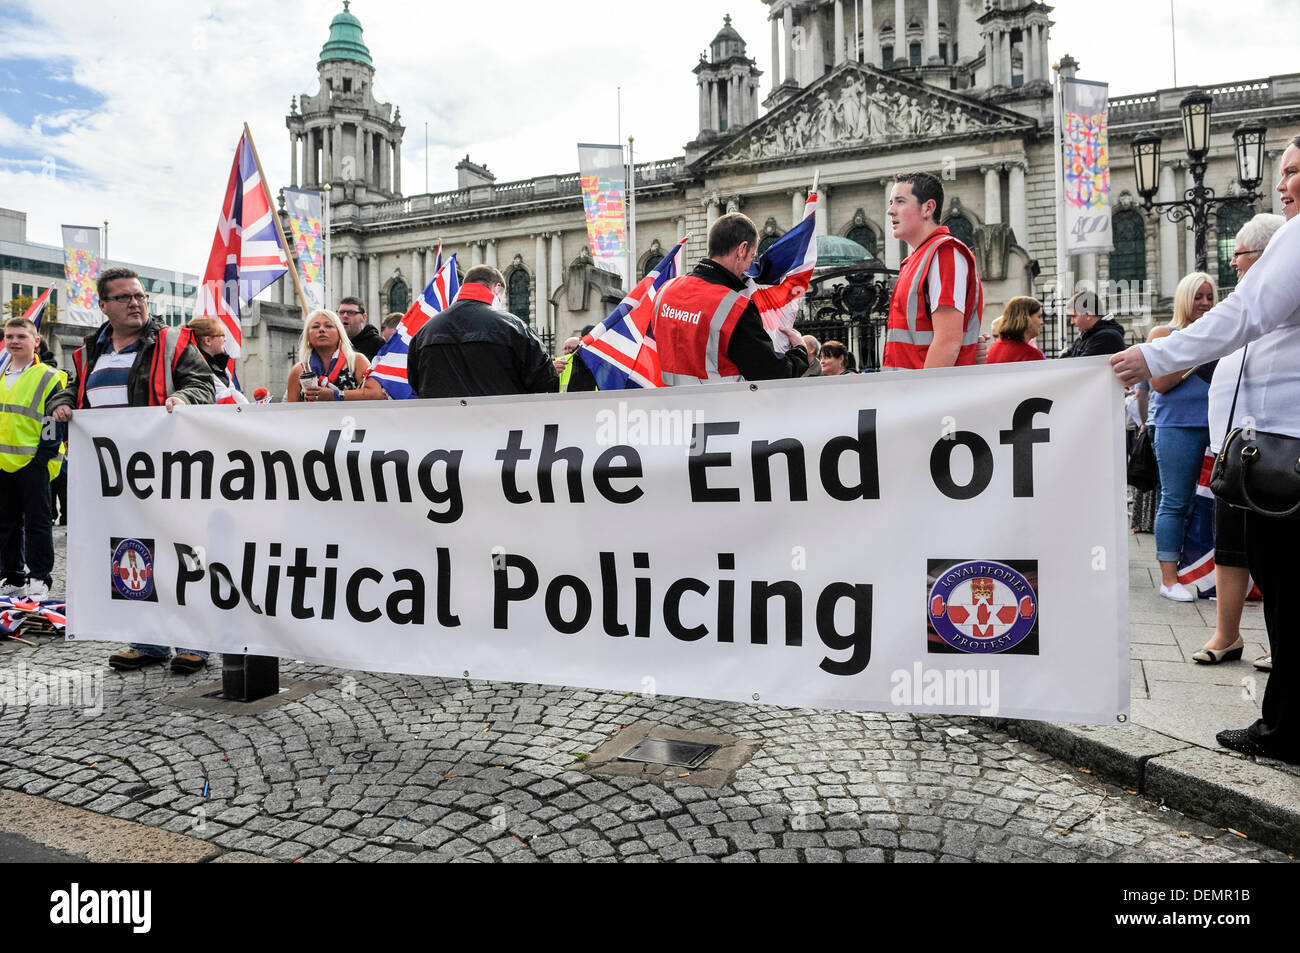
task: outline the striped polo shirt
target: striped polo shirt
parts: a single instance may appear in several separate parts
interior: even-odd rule
[[[130,371],[143,344],[143,339],[139,339],[118,352],[114,350],[111,341],[111,327],[106,327],[98,339],[102,349],[87,379],[85,392],[87,407],[114,407],[127,406],[129,402],[127,383]]]

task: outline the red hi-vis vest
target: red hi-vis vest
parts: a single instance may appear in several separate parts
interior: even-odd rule
[[[192,333],[186,328],[177,329],[176,335],[170,334],[171,328],[163,327],[158,332],[151,358],[148,381],[150,406],[162,406],[173,391],[173,379],[174,371],[186,347],[191,343]],[[85,367],[84,345],[74,350],[73,359],[77,375],[77,390],[76,409],[85,408],[85,390],[90,368]]]
[[[930,305],[925,296],[925,286],[930,265],[939,249],[948,245],[964,258],[968,266],[967,295],[969,301],[970,283],[974,284],[976,297],[974,309],[967,316],[956,365],[974,365],[983,307],[982,289],[973,255],[967,246],[941,226],[932,233],[903,263],[891,297],[885,348],[881,365],[887,368],[919,369],[924,367],[928,349],[933,339],[933,328]]]
[[[653,326],[664,387],[709,382],[742,381],[738,367],[726,356],[731,336],[750,299],[743,293],[692,275],[687,275],[666,282],[655,299]]]

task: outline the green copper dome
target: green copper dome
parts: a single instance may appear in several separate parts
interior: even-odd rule
[[[340,59],[361,62],[369,66],[373,66],[369,51],[362,38],[362,28],[358,19],[348,11],[349,0],[344,0],[344,10],[333,18],[330,25],[330,35],[322,49],[320,59],[323,61]]]

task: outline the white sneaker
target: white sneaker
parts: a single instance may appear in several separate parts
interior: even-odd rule
[[[28,590],[26,584],[14,585],[5,583],[0,585],[0,598],[7,598],[17,600],[25,600],[28,595]]]
[[[1196,601],[1196,595],[1190,591],[1181,583],[1176,583],[1171,586],[1162,585],[1160,591],[1160,595],[1173,601],[1180,602],[1192,602]]]
[[[43,581],[35,579],[31,579],[28,583],[27,588],[28,599],[32,601],[39,602],[48,601],[50,598],[50,589],[48,584]]]

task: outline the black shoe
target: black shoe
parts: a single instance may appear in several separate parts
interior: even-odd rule
[[[173,657],[170,667],[172,672],[182,674],[191,674],[200,670],[206,666],[206,660],[194,653],[179,653]]]
[[[139,669],[151,665],[160,664],[166,661],[166,656],[148,655],[133,649],[109,656],[109,664],[114,670],[123,671],[129,671]]]

